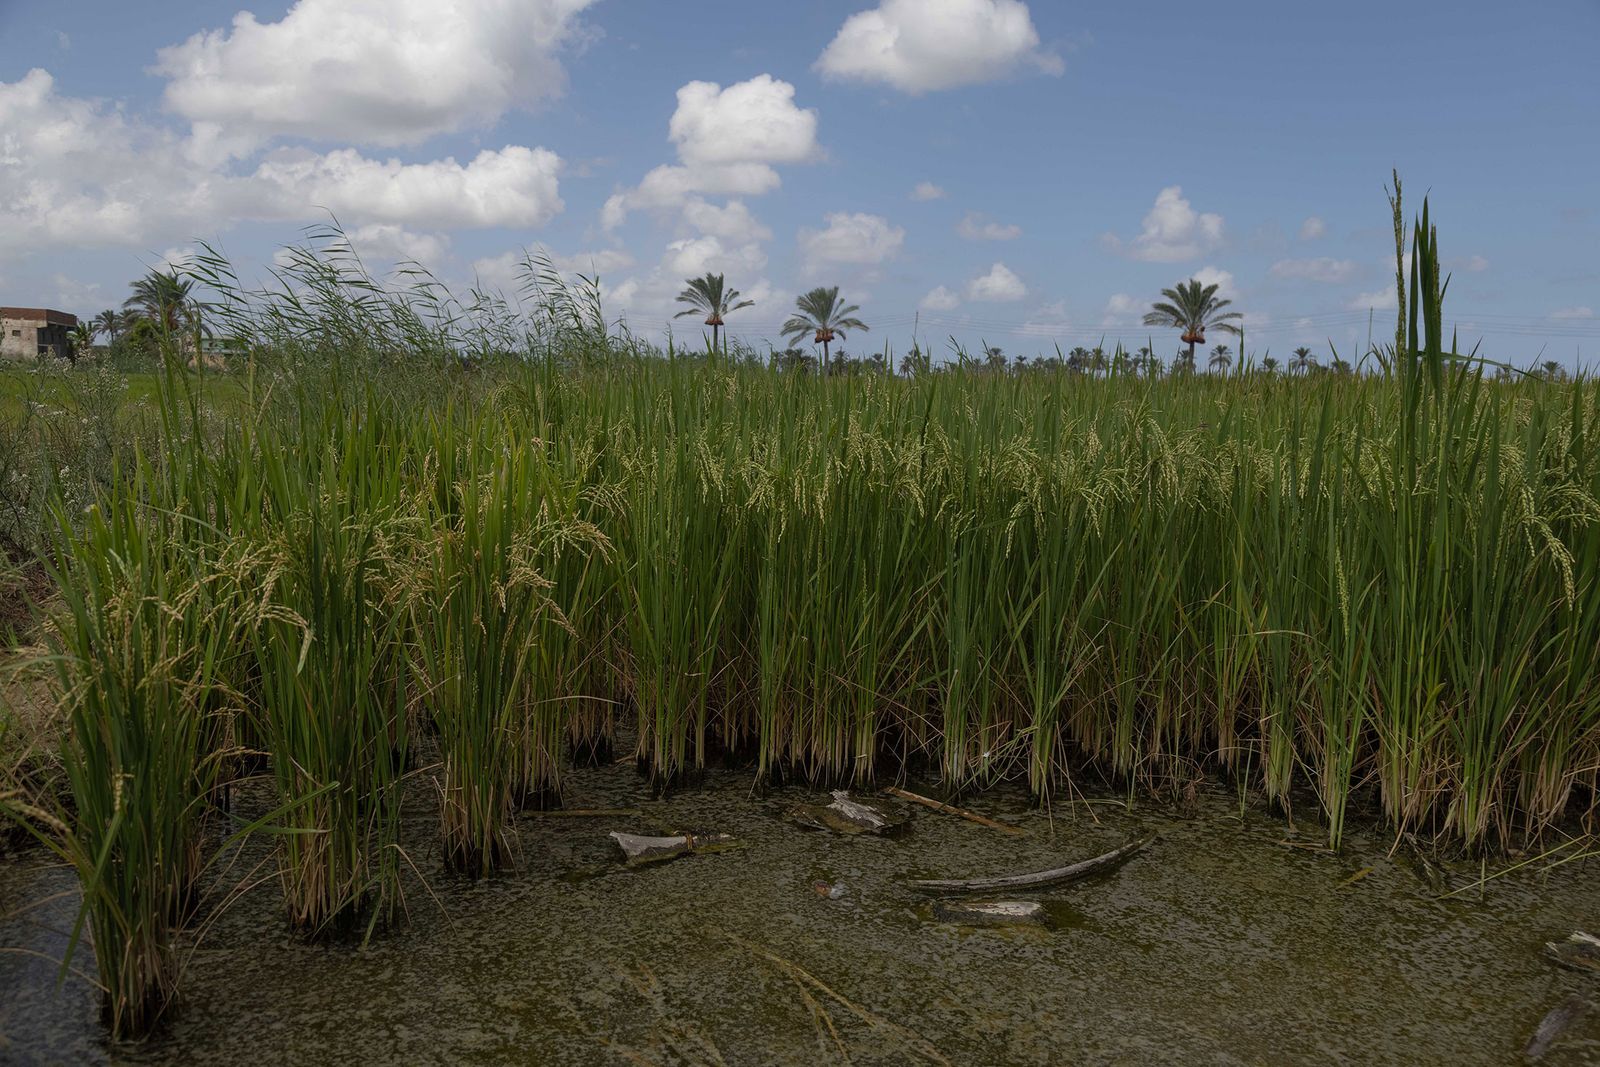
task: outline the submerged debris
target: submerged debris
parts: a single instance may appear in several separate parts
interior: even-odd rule
[[[1544,1016],[1525,1049],[1525,1055],[1530,1059],[1539,1059],[1575,1023],[1581,1019],[1589,1007],[1587,999],[1574,993]]]
[[[829,804],[806,804],[798,806],[791,811],[791,818],[800,825],[852,835],[865,834],[892,835],[903,829],[907,821],[906,816],[874,802],[854,799],[844,789],[831,792],[832,800]]]
[[[910,883],[911,887],[922,891],[945,893],[984,892],[1023,888],[1031,888],[1068,883],[1115,867],[1156,840],[1158,835],[1152,835],[1142,840],[1131,842],[1105,854],[1067,866],[1040,871],[1014,875],[963,880],[917,880]]]
[[[614,808],[568,809],[556,808],[548,810],[527,812],[529,816],[548,818],[588,818],[611,817],[638,817],[643,814],[640,808]]]
[[[842,899],[849,891],[843,882],[830,883],[826,881],[820,880],[813,883],[813,889],[819,896],[832,900]]]
[[[1373,872],[1375,868],[1371,865],[1360,869],[1339,883],[1338,888],[1342,889],[1351,886],[1365,878]]]
[[[1565,941],[1546,943],[1546,955],[1560,966],[1577,971],[1600,974],[1600,938],[1584,932],[1573,932]]]
[[[1414,835],[1407,834],[1406,839],[1409,846],[1413,862],[1413,870],[1424,883],[1437,894],[1447,893],[1450,889],[1448,870],[1436,859],[1421,847]]]
[[[980,902],[939,901],[933,907],[934,918],[939,921],[969,926],[995,926],[1044,925],[1047,919],[1046,909],[1037,901],[1004,901]]]
[[[646,836],[614,831],[609,835],[620,846],[629,867],[670,860],[692,852],[713,851],[734,846],[738,843],[732,836],[720,833],[699,835],[685,834],[666,836]]]
[[[913,1056],[944,1067],[952,1067],[951,1061],[934,1046],[914,1031],[875,1013],[831,988],[810,972],[763,946],[724,931],[718,931],[723,936],[770,963],[793,980],[802,990],[802,997],[808,1005],[817,1005],[812,1016],[817,1020],[819,1031],[824,1027],[833,1036],[841,1057],[846,1064],[852,1061],[829,1014],[815,994],[819,994],[843,1008],[885,1038],[900,1045],[898,1062],[911,1063]]]
[[[972,811],[949,804],[893,786],[886,786],[883,791],[888,794],[921,805],[942,813],[953,815],[971,822],[1017,836],[1025,835],[1026,831],[1019,827],[1000,822]]]

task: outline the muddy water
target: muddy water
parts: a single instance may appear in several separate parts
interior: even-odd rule
[[[1221,792],[1203,797],[1192,817],[1099,804],[1050,818],[1001,791],[972,803],[1028,829],[1020,839],[918,807],[901,839],[849,838],[794,827],[782,814],[808,795],[796,789],[753,798],[748,775],[727,773],[653,803],[628,767],[575,772],[566,793],[569,807],[638,807],[642,815],[598,820],[531,816],[522,821],[519,872],[473,885],[432,876],[437,856],[415,856],[430,881],[409,887],[410,924],[366,949],[306,944],[285,935],[271,879],[217,918],[189,958],[183,1000],[164,1035],[142,1045],[110,1048],[101,1039],[93,993],[74,977],[58,989],[50,962],[0,950],[0,1061],[21,1063],[820,1064],[903,1064],[944,1060],[955,1064],[1170,1063],[1514,1063],[1543,1015],[1575,991],[1600,1001],[1600,983],[1554,968],[1539,953],[1544,941],[1600,926],[1600,861],[1508,876],[1456,899],[1437,901],[1385,839],[1358,833],[1340,857],[1285,846],[1283,819],[1245,810]],[[1048,929],[960,929],[931,922],[926,900],[902,887],[906,878],[1004,873],[1061,864],[1158,830],[1161,840],[1114,875],[1036,896],[1050,907]],[[71,888],[70,878],[37,860],[0,864],[0,946],[58,954],[73,906],[67,898],[14,917],[16,907]],[[745,848],[625,870],[606,830],[722,829],[742,837]],[[1600,1063],[1600,1006],[1558,1040],[1543,1063]],[[814,892],[819,879],[847,887],[837,901]]]

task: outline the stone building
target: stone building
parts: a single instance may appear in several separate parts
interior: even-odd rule
[[[74,315],[50,309],[36,308],[0,307],[0,359],[34,359],[47,356],[66,358],[69,351],[69,332],[79,324]]]

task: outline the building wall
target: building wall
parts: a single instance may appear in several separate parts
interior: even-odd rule
[[[37,328],[40,323],[21,319],[7,317],[0,320],[0,358],[13,359],[34,359],[37,351]]]
[[[41,355],[41,346],[49,346],[55,356],[65,358],[68,352],[71,326],[76,323],[75,317],[58,312],[49,312],[43,316],[28,313],[26,309],[8,309],[8,313],[0,315],[0,359],[33,361]]]

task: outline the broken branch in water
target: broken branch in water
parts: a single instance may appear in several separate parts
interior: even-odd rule
[[[1589,1007],[1588,1001],[1580,995],[1574,993],[1544,1016],[1525,1049],[1525,1056],[1531,1060],[1540,1059],[1571,1026],[1582,1018]]]
[[[855,800],[844,789],[831,792],[831,801],[828,805],[806,804],[795,807],[790,816],[801,825],[846,834],[867,834],[890,835],[900,832],[905,828],[906,816],[883,805]]]
[[[966,903],[958,901],[940,901],[933,906],[933,916],[938,921],[967,926],[1002,926],[1047,925],[1047,914],[1044,906],[1036,901],[998,901],[974,903]]]
[[[954,815],[972,822],[1013,835],[1025,835],[1026,831],[1022,828],[1002,823],[977,813],[893,786],[887,786],[882,791],[888,794],[921,805],[942,813]]]
[[[610,835],[622,851],[629,867],[668,860],[694,852],[717,851],[734,846],[738,843],[729,835],[717,833],[700,835],[684,834],[656,837],[613,831]]]
[[[1545,947],[1546,955],[1560,966],[1572,970],[1600,974],[1600,937],[1582,932],[1573,932],[1565,941],[1548,943]]]
[[[1142,840],[1131,842],[1103,855],[1066,866],[1042,871],[1006,876],[960,880],[915,880],[910,883],[911,887],[920,891],[942,893],[982,892],[1051,886],[1072,882],[1115,867],[1156,840],[1158,835],[1152,835]]]

